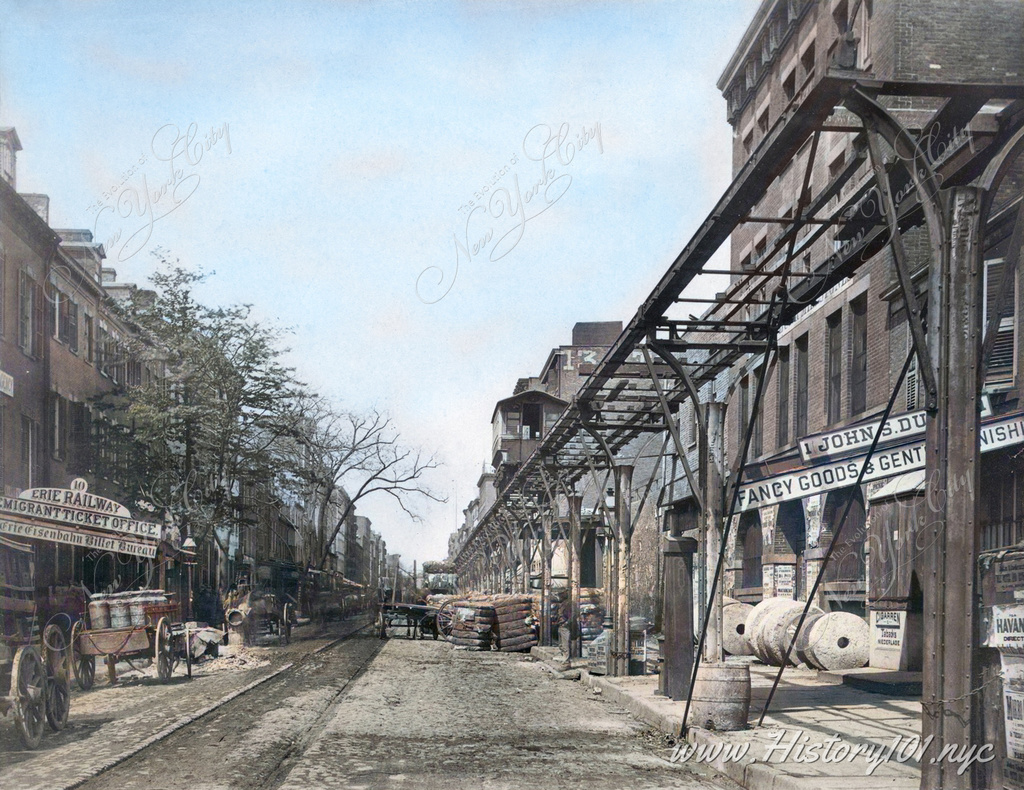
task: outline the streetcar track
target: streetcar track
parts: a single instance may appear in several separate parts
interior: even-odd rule
[[[236,701],[255,689],[275,680],[281,680],[287,671],[303,668],[319,655],[370,628],[373,624],[367,623],[342,636],[336,638],[293,661],[288,662],[267,675],[252,682],[222,697],[204,708],[181,717],[164,729],[145,739],[111,760],[90,775],[61,786],[58,790],[74,790],[98,779],[128,761],[197,723],[226,705]],[[360,666],[359,673],[364,669]]]
[[[302,758],[312,743],[321,735],[344,697],[355,681],[359,680],[387,642],[381,639],[379,644],[345,682],[314,721],[285,753],[266,779],[252,790],[274,790],[283,784],[296,761]]]

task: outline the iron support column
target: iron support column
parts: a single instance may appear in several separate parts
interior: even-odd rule
[[[929,284],[929,340],[932,366],[937,375],[937,409],[928,422],[926,438],[927,501],[941,504],[923,535],[917,535],[918,546],[925,546],[922,568],[931,569],[922,580],[925,607],[922,738],[934,736],[933,755],[942,754],[945,747],[962,749],[976,742],[972,725],[979,722],[981,707],[972,692],[975,682],[974,576],[976,565],[977,492],[979,481],[980,424],[979,401],[981,377],[983,273],[981,261],[980,195],[976,188],[954,188],[951,197],[951,216],[948,255],[934,248]],[[972,788],[972,770],[958,775],[955,761],[922,759],[921,788]]]
[[[712,400],[705,405],[707,432],[701,435],[700,452],[700,479],[705,507],[702,515],[706,568],[703,576],[707,579],[713,578],[719,555],[722,550],[723,518],[723,488],[722,473],[724,461],[724,446],[723,433],[725,404]],[[723,630],[723,610],[725,581],[723,577],[716,587],[713,598],[707,603],[710,614],[703,656],[705,661],[714,663],[724,661]],[[707,590],[703,589],[698,592],[703,600],[707,598]]]

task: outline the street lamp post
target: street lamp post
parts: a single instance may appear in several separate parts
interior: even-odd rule
[[[190,622],[193,618],[193,572],[196,565],[196,551],[197,545],[191,536],[188,536],[182,544],[183,561],[187,569],[187,589],[186,612],[185,620]]]

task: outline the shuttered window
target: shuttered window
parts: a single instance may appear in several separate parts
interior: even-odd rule
[[[997,335],[985,371],[985,385],[1009,384],[1013,382],[1015,371],[1016,347],[1015,317],[1016,311],[1016,290],[1012,281],[1008,286],[1009,293],[1003,296]],[[996,309],[999,299],[1004,263],[1003,259],[994,259],[985,262],[985,307],[984,311],[986,326],[991,311]]]

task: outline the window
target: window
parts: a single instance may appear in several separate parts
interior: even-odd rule
[[[815,67],[815,46],[812,41],[804,50],[800,57],[804,76],[813,74]]]
[[[866,410],[867,380],[867,339],[867,297],[865,293],[850,302],[851,312],[851,363],[849,380],[850,392],[850,409],[851,415],[857,415]]]
[[[86,360],[90,363],[94,362],[95,358],[93,326],[93,317],[85,313],[83,317],[83,323],[82,327],[83,333],[83,348]]]
[[[762,134],[762,136],[767,134],[769,127],[769,106],[766,105],[763,110],[759,115],[757,121],[758,126]]]
[[[781,447],[789,443],[789,400],[790,378],[790,346],[783,346],[778,349],[777,376],[777,390],[778,394],[777,403],[777,446]]]
[[[19,304],[18,338],[19,345],[23,352],[31,356],[33,352],[33,335],[35,299],[34,294],[35,284],[25,271],[20,271],[19,277],[18,306]]]
[[[27,477],[27,483],[26,488],[31,488],[40,485],[42,481],[42,452],[40,430],[40,424],[26,415],[22,415],[21,452],[21,463]]]
[[[794,68],[782,79],[782,87],[786,100],[790,101],[794,98],[796,89],[796,69]]]
[[[750,271],[752,268],[751,258],[751,254],[747,253],[741,258],[740,263],[740,269],[743,271]]]
[[[808,337],[806,333],[795,341],[796,357],[795,365],[796,385],[796,393],[794,438],[799,438],[806,435],[808,426]]]
[[[753,260],[755,266],[762,264],[766,252],[767,242],[766,236],[756,242],[754,251]]]
[[[79,327],[78,316],[78,306],[76,302],[68,301],[68,337],[67,342],[71,351],[77,353],[79,349],[78,342]]]
[[[51,451],[54,458],[62,460],[67,457],[70,427],[69,406],[69,401],[58,394],[53,392],[51,399],[52,408],[51,415],[52,424],[51,439]]]
[[[751,129],[743,138],[743,143],[744,151],[745,155],[749,155],[753,149],[753,130]]]
[[[908,368],[905,378],[906,384],[906,408],[908,411],[917,409],[919,405],[919,391],[918,360],[915,352]],[[909,320],[906,325],[907,354],[911,353],[913,349],[913,342]]]
[[[841,417],[841,386],[842,364],[842,340],[841,311],[838,310],[826,319],[827,346],[826,351],[826,401],[827,423],[831,424],[837,422]]]
[[[541,438],[541,404],[532,403],[523,404],[522,411],[522,438],[527,439],[537,439]]]
[[[1015,318],[1016,308],[1016,285],[1011,281],[1003,295],[1000,318],[995,339],[984,374],[984,385],[1011,384],[1015,374],[1014,364],[1016,356]],[[984,318],[986,325],[991,311],[996,310],[1004,266],[1004,262],[1002,258],[985,261],[985,271]]]

